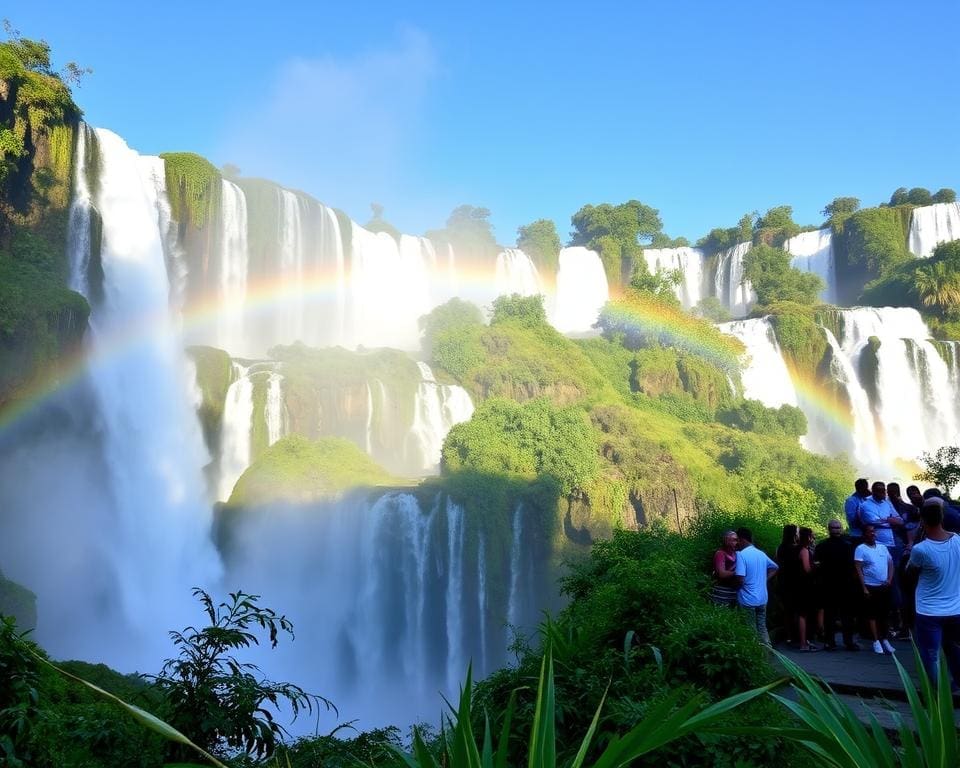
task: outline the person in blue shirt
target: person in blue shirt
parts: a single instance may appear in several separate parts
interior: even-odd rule
[[[855,492],[845,500],[844,507],[845,516],[848,527],[848,537],[852,546],[856,547],[863,540],[862,529],[860,522],[860,508],[863,500],[870,496],[869,484],[867,478],[860,478],[855,481]]]
[[[747,528],[739,528],[737,533],[740,550],[737,556],[735,571],[736,578],[739,585],[738,600],[739,607],[750,614],[751,622],[761,643],[769,647],[771,645],[766,623],[766,610],[768,599],[767,581],[777,572],[778,565],[763,552],[755,547],[752,542],[752,532]]]

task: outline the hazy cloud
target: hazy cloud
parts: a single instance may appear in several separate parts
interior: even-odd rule
[[[369,213],[367,202],[387,196],[400,185],[424,118],[426,94],[437,69],[433,48],[424,33],[406,26],[390,44],[345,59],[329,56],[313,59],[299,58],[286,61],[280,68],[267,94],[252,94],[248,104],[234,116],[221,145],[220,160],[239,165],[244,176],[263,176],[312,193],[324,202],[343,208],[361,220]]]

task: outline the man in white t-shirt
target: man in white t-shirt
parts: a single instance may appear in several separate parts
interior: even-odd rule
[[[746,528],[740,528],[737,532],[740,549],[737,555],[734,573],[739,585],[738,598],[738,605],[750,615],[751,622],[762,644],[767,646],[771,645],[766,623],[766,608],[768,600],[767,582],[778,569],[778,565],[763,552],[755,547],[752,542],[752,532]]]
[[[888,619],[890,608],[890,588],[893,578],[893,560],[885,545],[877,542],[877,533],[873,524],[864,524],[862,528],[865,541],[855,549],[854,559],[858,577],[864,594],[864,610],[873,640],[873,649],[876,654],[894,653],[895,649],[887,639]]]
[[[920,514],[926,537],[913,547],[907,567],[919,571],[919,579],[916,594],[915,638],[923,665],[929,678],[935,685],[939,675],[939,650],[944,651],[955,689],[960,686],[960,537],[943,529],[943,509],[940,503],[927,500],[921,509]]]

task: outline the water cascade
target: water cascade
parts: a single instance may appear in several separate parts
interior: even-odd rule
[[[556,281],[556,291],[550,321],[560,332],[573,333],[589,331],[596,321],[600,310],[609,298],[609,291],[606,274],[598,253],[582,247],[563,248],[559,255],[559,268]]]
[[[825,288],[820,294],[820,299],[826,303],[836,303],[836,278],[831,229],[823,229],[810,232],[805,232],[787,240],[782,248],[792,255],[791,265],[799,270],[816,274],[823,280]]]
[[[267,387],[267,395],[265,409],[265,418],[267,427],[268,445],[272,445],[285,435],[286,428],[282,389],[282,377],[279,373],[270,372]]]
[[[795,406],[799,405],[795,389],[775,335],[774,329],[768,318],[735,321],[718,325],[722,331],[738,338],[746,348],[744,367],[741,375],[745,398],[757,400],[769,407],[775,408],[785,404]]]
[[[700,249],[687,247],[661,249],[647,248],[642,251],[649,273],[679,271],[682,280],[673,288],[684,309],[690,309],[696,306],[704,296],[703,283],[704,254]]]
[[[221,432],[221,452],[219,462],[219,473],[217,499],[221,501],[228,500],[237,480],[251,462],[251,427],[253,415],[253,383],[248,375],[248,369],[234,362],[232,381],[226,395]]]
[[[206,535],[210,519],[201,469],[207,460],[200,429],[191,405],[191,375],[169,306],[169,284],[159,224],[160,158],[139,158],[117,135],[100,129],[95,132],[100,154],[99,189],[94,197],[82,179],[84,162],[77,162],[78,209],[72,217],[68,248],[74,289],[87,293],[91,286],[83,277],[90,253],[89,224],[84,214],[95,207],[102,220],[103,299],[92,303],[88,343],[91,360],[89,379],[97,404],[105,471],[102,481],[114,503],[111,522],[97,531],[99,556],[109,560],[117,578],[110,600],[118,606],[131,634],[125,648],[114,656],[114,663],[155,664],[164,629],[179,625],[185,596],[193,585],[207,583],[217,575],[218,559]],[[55,653],[78,632],[74,627],[57,627],[57,616],[41,617],[42,639]]]
[[[744,272],[743,259],[752,246],[751,242],[744,242],[720,252],[717,256],[714,278],[714,294],[734,317],[744,317],[748,312],[757,299],[748,280],[744,281]]]
[[[508,621],[528,633],[540,618],[539,611],[555,600],[542,532],[534,522],[517,529],[522,513],[514,512],[514,530],[497,531],[444,495],[391,492],[373,500],[360,493],[335,501],[247,510],[231,522],[227,567],[230,583],[257,584],[267,603],[281,606],[296,621],[296,640],[269,652],[270,668],[279,679],[295,679],[307,688],[332,697],[344,722],[359,717],[364,727],[435,718],[439,692],[455,695],[471,659],[476,679],[507,662]]]
[[[518,294],[524,296],[530,296],[542,293],[541,281],[537,270],[529,256],[520,249],[508,248],[497,255],[495,269],[495,283],[497,295],[505,295]]]
[[[230,181],[222,180],[219,268],[219,305],[217,315],[217,325],[216,346],[237,353],[245,351],[247,344],[244,332],[248,261],[247,240],[247,209],[244,193]]]
[[[415,398],[413,422],[410,432],[410,440],[415,457],[414,462],[424,473],[437,472],[439,467],[443,442],[447,434],[454,425],[469,420],[473,413],[474,407],[468,393],[460,386],[438,384],[429,366],[422,362],[416,362],[422,377]]]
[[[930,257],[935,247],[942,242],[960,239],[960,203],[942,203],[913,209],[908,238],[908,248],[915,255],[922,258]]]

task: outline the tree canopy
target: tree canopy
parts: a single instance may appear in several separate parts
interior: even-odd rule
[[[822,279],[817,275],[801,271],[791,266],[790,255],[781,249],[761,244],[751,248],[744,257],[744,279],[749,280],[757,295],[759,305],[768,305],[775,302],[786,301],[809,305],[816,303],[818,294],[824,287]]]
[[[553,221],[546,219],[539,219],[527,225],[518,227],[517,247],[523,250],[534,262],[540,268],[546,268],[556,270],[558,263],[558,258],[561,247],[561,241]]]
[[[587,247],[599,252],[609,279],[616,283],[620,282],[621,260],[635,261],[640,257],[643,245],[650,245],[662,231],[662,222],[658,210],[637,200],[630,200],[617,206],[607,203],[599,205],[584,205],[572,217],[571,245]]]

